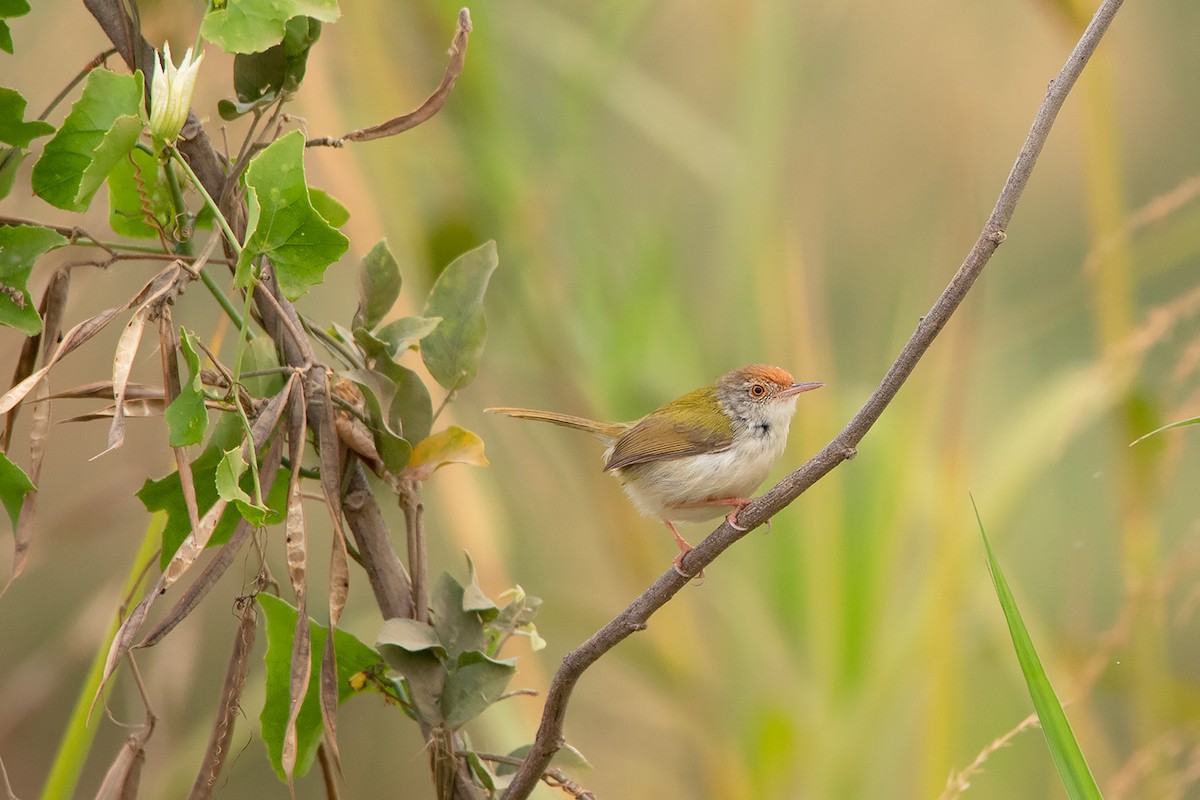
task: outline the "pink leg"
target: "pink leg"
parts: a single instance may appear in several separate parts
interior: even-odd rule
[[[739,531],[745,531],[750,530],[738,523],[737,518],[738,513],[751,502],[751,499],[738,497],[728,497],[724,498],[714,498],[689,505],[692,506],[706,506],[710,505],[725,506],[729,506],[733,509],[724,517],[730,526]],[[769,532],[771,523],[769,518],[766,523]]]
[[[679,533],[674,525],[668,519],[663,521],[674,537],[680,552],[673,561],[673,565],[676,572],[686,579],[690,579],[694,577],[702,579],[704,574],[702,569],[698,574],[693,576],[682,569],[682,560],[693,548]]]

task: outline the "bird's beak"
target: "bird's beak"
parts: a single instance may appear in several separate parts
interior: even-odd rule
[[[795,395],[820,388],[824,385],[822,382],[802,382],[795,383],[780,392],[776,397],[787,397]]]

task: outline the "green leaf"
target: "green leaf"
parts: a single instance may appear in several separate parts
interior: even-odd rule
[[[387,324],[375,332],[375,336],[386,345],[388,351],[392,358],[398,358],[401,354],[415,343],[428,336],[437,328],[441,321],[441,317],[405,317]]]
[[[266,676],[265,698],[260,720],[263,739],[267,747],[269,760],[280,779],[287,781],[281,762],[284,735],[290,708],[290,676],[292,645],[298,614],[296,609],[281,599],[260,592],[256,599],[266,618],[267,649],[265,654]],[[327,628],[309,619],[312,642],[312,676],[297,719],[296,730],[298,743],[295,776],[303,776],[311,766],[320,743],[323,725],[319,703],[319,679],[322,655],[328,632]],[[352,635],[340,629],[334,631],[334,650],[336,655],[338,698],[339,705],[356,693],[350,682],[352,676],[380,665],[380,655]]]
[[[427,624],[410,619],[394,618],[384,622],[375,645],[390,668],[403,676],[408,687],[409,699],[414,711],[420,719],[431,725],[440,725],[442,721],[439,699],[443,691],[447,670],[442,660],[446,654],[436,632]]]
[[[1193,417],[1175,421],[1157,428],[1141,436],[1133,441],[1130,446],[1137,444],[1151,437],[1171,429],[1193,425],[1200,424],[1200,417]]]
[[[413,371],[396,363],[388,351],[385,343],[362,328],[358,328],[352,336],[373,363],[371,374],[384,376],[390,384],[384,395],[379,395],[381,407],[387,410],[387,423],[390,429],[399,431],[410,444],[415,444],[428,436],[432,423],[433,415],[432,402],[421,378]]]
[[[25,151],[15,147],[11,147],[0,150],[0,199],[6,197],[11,192],[20,165],[26,157]]]
[[[352,327],[373,330],[395,303],[399,296],[402,282],[399,267],[388,247],[386,239],[381,239],[361,261],[358,274],[358,288],[359,304]]]
[[[226,121],[232,121],[252,111],[266,109],[278,98],[273,95],[267,95],[257,100],[245,103],[232,101],[224,98],[219,100],[217,106],[219,116]]]
[[[53,125],[43,121],[24,121],[26,101],[20,93],[12,89],[0,87],[0,142],[19,148],[27,148],[32,139],[53,133],[55,129]]]
[[[253,499],[240,484],[244,476],[252,481],[252,476],[247,473],[248,463],[243,459],[241,446],[235,446],[225,452],[216,469],[215,476],[216,489],[219,497],[235,505],[243,517],[254,525],[259,527],[265,524],[271,510],[265,505],[256,505]]]
[[[181,384],[180,393],[165,410],[165,418],[169,432],[169,444],[173,447],[184,447],[201,443],[207,429],[208,419],[202,380],[200,362],[194,335],[181,327],[180,334],[180,348],[189,370],[189,379]]]
[[[389,421],[390,415],[385,415],[383,409],[392,405],[396,390],[395,384],[386,376],[373,370],[356,370],[344,373],[344,377],[358,385],[362,391],[372,434],[380,457],[389,472],[398,473],[408,462],[412,449],[411,445],[400,432],[395,431]]]
[[[484,622],[489,622],[499,616],[499,608],[484,592],[478,582],[478,576],[472,560],[469,554],[465,554],[469,572],[470,579],[469,583],[464,589],[463,607],[466,611],[479,613]]]
[[[395,387],[395,395],[391,407],[392,418],[400,422],[405,438],[411,443],[419,442],[428,436],[432,423],[432,404],[428,391],[419,376],[413,371],[390,361],[377,363],[377,368],[389,377]]]
[[[1045,672],[1004,575],[992,549],[976,506],[975,511],[985,548],[988,565],[1000,604],[1003,610],[1016,653],[1042,729],[1062,782],[1071,800],[1100,800],[1101,794],[1082,753],[1062,707]]]
[[[25,495],[37,489],[21,468],[9,459],[6,454],[0,451],[0,500],[3,504],[10,518],[15,530]]]
[[[249,266],[258,256],[266,256],[272,261],[280,288],[288,299],[294,301],[323,280],[325,270],[346,251],[349,241],[312,207],[303,169],[304,135],[297,130],[277,140],[256,156],[247,169],[248,232],[246,242],[238,263],[238,282],[241,287],[249,286]]]
[[[65,245],[68,240],[57,232],[38,226],[21,225],[17,226],[0,226],[0,325],[14,328],[29,336],[34,336],[41,330],[42,322],[27,287],[28,280],[37,259],[50,250]]]
[[[34,192],[56,207],[72,211],[83,211],[108,173],[133,147],[142,128],[139,110],[141,106],[143,82],[141,72],[124,76],[98,67],[90,72],[82,94],[56,134],[46,145],[42,156],[33,169],[32,182]]]
[[[445,727],[455,730],[478,715],[501,697],[515,672],[515,662],[511,660],[495,660],[478,651],[467,651],[460,655],[454,668],[447,677],[440,701]]]
[[[173,221],[174,209],[169,187],[162,167],[156,157],[135,147],[129,157],[118,160],[108,175],[109,217],[110,226],[119,234],[133,238],[159,238],[159,228],[146,220],[147,212],[162,226],[169,230]],[[148,199],[147,207],[143,209],[142,198],[143,191]]]
[[[21,16],[29,12],[30,7],[26,0],[0,0],[0,48],[9,54],[13,54],[13,44],[10,29],[3,19]]]
[[[284,40],[287,22],[297,16],[305,16],[327,23],[336,21],[341,16],[336,0],[229,0],[218,8],[214,7],[205,16],[200,31],[202,36],[230,53],[254,53],[263,51]]]
[[[324,220],[334,227],[340,229],[349,221],[350,214],[348,209],[324,190],[309,186],[310,199],[314,208]]]
[[[491,241],[462,255],[446,267],[433,286],[424,311],[424,317],[441,316],[442,323],[422,341],[421,353],[425,364],[439,384],[450,390],[461,389],[475,379],[486,336],[487,328],[483,308],[483,297],[492,274],[499,264],[495,242]]]
[[[233,78],[235,93],[242,104],[250,104],[262,99],[275,99],[280,92],[293,93],[300,85],[305,74],[307,57],[311,48],[319,38],[321,30],[321,22],[305,16],[295,16],[287,21],[282,41],[260,52],[240,53],[235,56]]]
[[[464,603],[465,591],[461,584],[448,573],[443,572],[432,590],[430,600],[430,615],[433,627],[451,659],[457,659],[464,651],[483,650],[485,641],[482,621],[476,612],[466,610]]]
[[[159,480],[147,480],[136,495],[149,512],[164,511],[168,517],[162,536],[161,565],[164,569],[191,528],[177,470]],[[203,516],[217,500],[216,477],[217,466],[224,454],[221,446],[212,446],[211,440],[210,447],[191,464],[199,514]],[[264,521],[265,525],[277,524],[284,519],[290,473],[281,467],[265,502],[271,512]],[[231,507],[223,513],[208,544],[209,548],[225,543],[240,519],[239,509]],[[242,426],[232,415],[224,415],[233,421],[219,424],[211,439],[216,441],[223,428],[240,435]],[[241,488],[247,491],[250,487],[250,476],[245,474]]]

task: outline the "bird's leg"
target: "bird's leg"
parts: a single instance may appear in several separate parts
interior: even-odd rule
[[[692,575],[686,572],[682,566],[682,560],[693,548],[679,533],[673,523],[665,519],[663,521],[673,535],[680,552],[673,561],[673,565],[676,572],[684,578],[689,580],[693,578],[703,579],[704,573],[702,569],[697,575]]]
[[[750,529],[741,525],[737,520],[738,513],[753,501],[749,498],[731,497],[712,498],[689,505],[694,507],[712,505],[733,507],[731,511],[724,517],[730,526],[739,531],[745,532]],[[768,517],[765,523],[769,532],[771,528],[771,521]]]

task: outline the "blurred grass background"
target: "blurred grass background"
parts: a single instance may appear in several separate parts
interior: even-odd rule
[[[781,476],[826,442],[863,401],[979,232],[1041,98],[1092,10],[1069,0],[980,5],[933,2],[510,2],[476,5],[466,70],[440,116],[397,139],[309,153],[309,179],[350,207],[351,252],[301,308],[317,319],[349,321],[355,261],[385,235],[406,273],[405,312],[417,311],[437,269],[461,251],[494,237],[502,259],[488,298],[489,343],[480,377],[451,407],[447,417],[484,435],[492,468],[442,470],[426,490],[433,568],[464,575],[467,549],[492,595],[516,583],[546,601],[538,627],[550,647],[534,655],[520,642],[517,686],[543,690],[562,656],[617,612],[668,565],[674,547],[662,526],[631,511],[589,437],[482,415],[489,404],[524,405],[627,420],[742,363],[766,360],[827,388],[802,398]],[[730,552],[635,636],[586,673],[575,694],[566,735],[596,766],[579,781],[603,798],[937,798],[957,771],[1032,710],[986,572],[968,493],[973,493],[1048,671],[1106,797],[1200,798],[1200,623],[1197,619],[1197,435],[1184,428],[1129,449],[1138,434],[1197,411],[1200,208],[1186,192],[1200,167],[1199,6],[1171,0],[1127,5],[1067,105],[1002,248],[964,306],[855,458]],[[42,491],[40,529],[26,574],[0,603],[0,749],[19,797],[37,794],[91,652],[120,600],[118,588],[147,521],[132,491],[171,468],[160,426],[133,420],[127,446],[99,461],[104,425],[55,428]],[[325,28],[293,110],[311,135],[336,135],[417,106],[441,76],[457,6],[448,2],[386,3],[345,3],[341,22]],[[228,601],[254,573],[240,562],[201,612],[140,660],[161,720],[151,742],[144,796],[179,796],[189,785],[210,725],[235,623]],[[369,698],[345,707],[340,726],[347,797],[432,797],[426,761],[413,725]],[[78,3],[48,0],[13,25],[18,55],[4,58],[5,77],[38,111],[105,41]],[[963,798],[1063,797],[1039,732],[1029,730],[989,757]],[[222,797],[287,797],[268,769],[256,729],[263,680],[254,675]],[[504,752],[533,738],[541,702],[517,697],[486,713],[471,729],[477,745]],[[121,265],[105,273],[76,271],[71,322],[126,297],[147,268]],[[145,1],[142,20],[150,41],[192,42],[200,9]],[[227,92],[230,61],[209,46],[195,107],[217,132],[216,100]],[[63,364],[56,388],[105,377],[116,332]],[[380,622],[359,572],[344,626],[370,643]],[[127,732],[104,719],[83,787],[94,787]],[[208,299],[194,291],[180,302],[179,319],[205,334],[216,324]],[[25,190],[0,203],[0,213],[63,220]],[[109,706],[122,724],[142,718],[132,685],[120,679]],[[0,340],[4,363],[12,363],[20,343],[10,332]],[[299,785],[297,797],[323,796],[315,773]],[[148,350],[137,367],[154,381],[159,357]],[[102,200],[88,223],[104,230]]]

